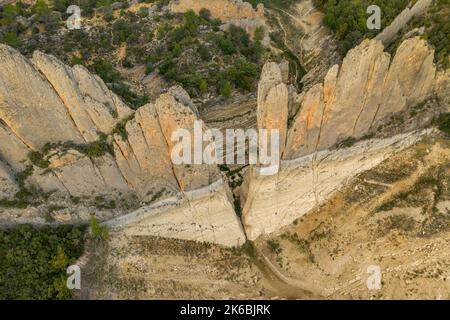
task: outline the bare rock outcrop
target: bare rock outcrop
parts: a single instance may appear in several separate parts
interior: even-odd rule
[[[72,141],[76,143],[81,143],[85,141],[76,126],[63,102],[51,85],[37,69],[28,60],[15,50],[1,43],[0,48],[0,116],[3,126],[6,127],[30,148],[39,149],[49,142],[66,141]]]
[[[341,67],[333,66],[329,71],[323,83],[315,86],[306,92],[300,109],[288,134],[287,150],[284,159],[291,159],[306,155],[314,151],[327,149],[348,138],[352,137],[358,139],[370,133],[381,122],[391,115],[402,111],[406,108],[421,103],[432,94],[436,70],[433,62],[434,50],[429,47],[425,41],[418,38],[413,38],[405,41],[400,45],[392,62],[388,53],[384,52],[384,48],[380,41],[374,40],[365,40],[358,46],[350,51],[344,59]]]
[[[246,239],[239,219],[235,213],[232,204],[232,199],[229,188],[220,180],[206,187],[192,191],[181,192],[172,197],[149,206],[143,207],[131,213],[106,222],[105,224],[113,229],[130,235],[147,235],[215,243],[230,247],[242,245]]]
[[[281,168],[278,174],[273,176],[259,176],[254,169],[251,174],[247,199],[243,211],[243,222],[247,237],[252,241],[261,235],[275,232],[318,207],[328,199],[350,179],[358,174],[374,167],[395,153],[404,149],[418,141],[423,133],[417,132],[395,136],[391,138],[379,140],[369,140],[363,141],[349,148],[331,151],[327,150],[295,159],[281,162]]]
[[[184,129],[191,139],[191,164],[181,164],[173,166],[173,170],[179,184],[181,190],[186,191],[204,187],[220,179],[220,175],[217,166],[203,164],[201,160],[200,163],[195,163],[195,152],[194,148],[202,146],[196,146],[194,139],[199,135],[203,134],[204,127],[195,129],[195,123],[198,119],[198,112],[185,91],[180,87],[174,87],[166,94],[161,95],[155,103],[162,132],[167,143],[169,154],[173,152],[178,152],[173,150],[177,141],[172,141],[172,137],[176,129]]]
[[[445,70],[447,71],[442,71],[437,73],[435,84],[435,93],[438,99],[440,105],[444,107],[444,109],[448,112],[450,112],[450,69]]]
[[[92,201],[113,200],[135,202],[131,208],[142,207],[139,211],[127,215],[127,207],[99,217],[104,220],[119,216],[112,225],[132,234],[147,234],[166,237],[213,242],[229,246],[243,244],[245,238],[240,222],[233,209],[231,193],[216,166],[199,164],[173,164],[171,156],[176,143],[172,136],[179,128],[193,138],[197,135],[203,138],[204,126],[198,127],[198,113],[188,94],[181,87],[174,87],[157,99],[154,104],[148,104],[134,111],[129,108],[107,87],[99,77],[91,74],[82,66],[69,67],[51,56],[36,51],[31,62],[11,47],[0,45],[0,200],[5,204],[14,205],[18,191],[34,190],[30,195],[36,193],[45,194],[64,208],[52,214],[55,221],[68,223],[84,221],[90,217]],[[21,199],[21,207],[2,212],[1,223],[6,224],[17,222],[45,223],[41,209],[33,206],[21,210],[28,204]],[[127,224],[137,217],[146,218],[141,223]],[[82,203],[75,206],[69,204],[69,198]]]
[[[245,184],[245,203],[243,207],[243,223],[248,239],[253,240],[263,234],[275,232],[316,208],[344,185],[350,179],[359,173],[371,169],[392,155],[410,146],[432,131],[417,130],[379,139],[361,139],[375,130],[379,124],[395,115],[399,116],[410,107],[414,107],[430,98],[437,98],[442,107],[448,100],[449,72],[437,72],[433,62],[434,52],[421,38],[413,38],[404,41],[399,47],[393,60],[378,40],[366,40],[347,54],[341,66],[335,65],[328,72],[323,82],[315,85],[304,93],[296,96],[301,104],[289,130],[279,172],[272,176],[259,175],[257,168],[252,168]],[[267,64],[259,87],[258,102],[281,82],[276,64]],[[266,114],[271,108],[258,103],[258,125],[276,116]],[[351,139],[351,143],[334,148],[346,139]],[[282,98],[277,106],[284,110],[284,102]],[[284,131],[284,123],[278,127]],[[266,70],[274,70],[271,74]]]
[[[265,129],[269,130],[274,129],[279,129],[280,145],[280,154],[283,152],[286,139],[287,130],[288,108],[288,87],[283,81],[280,65],[272,62],[264,65],[258,87],[257,108],[257,121],[258,129]]]
[[[413,6],[409,6],[402,11],[392,22],[390,25],[383,29],[383,31],[374,38],[383,42],[383,44],[387,46],[397,37],[402,28],[403,28],[407,25],[409,21],[415,17],[421,16],[427,12],[427,10],[433,1],[431,0],[418,0]]]
[[[197,14],[204,8],[209,10],[214,18],[218,18],[225,22],[238,19],[264,19],[264,6],[260,3],[255,11],[250,3],[240,0],[217,0],[213,1],[207,0],[175,0],[169,5],[169,9],[173,12],[185,12],[193,9]]]
[[[10,197],[14,195],[15,193],[19,191],[19,189],[14,179],[12,172],[4,162],[0,161],[0,194]]]
[[[240,27],[244,29],[253,37],[258,27],[263,27],[266,32],[262,44],[266,46],[270,44],[270,39],[265,21],[265,12],[263,4],[258,4],[256,11],[250,3],[240,0],[216,0],[212,1],[206,0],[175,0],[170,3],[169,8],[172,12],[183,13],[192,10],[198,14],[202,8],[210,11],[212,17],[222,20],[224,24],[221,29],[227,30],[232,24]]]
[[[47,79],[66,107],[70,116],[83,136],[86,142],[91,142],[97,140],[99,133],[107,134],[111,132],[117,121],[120,115],[123,117],[129,116],[132,112],[129,108],[119,103],[116,107],[115,101],[120,101],[107,91],[101,89],[101,85],[93,84],[99,80],[88,73],[86,69],[79,65],[72,68],[64,64],[52,56],[36,51],[33,55],[33,63],[41,73]],[[86,83],[80,87],[79,83]]]

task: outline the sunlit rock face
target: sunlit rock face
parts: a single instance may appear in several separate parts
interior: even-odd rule
[[[262,234],[275,232],[323,203],[350,179],[358,174],[374,167],[393,154],[402,150],[418,141],[424,133],[420,131],[396,135],[385,139],[366,139],[349,148],[334,148],[349,137],[355,141],[369,135],[376,127],[394,114],[399,114],[434,95],[442,101],[448,100],[449,73],[437,73],[433,62],[434,52],[421,38],[413,38],[404,41],[398,48],[394,58],[385,52],[382,43],[377,40],[365,40],[360,45],[349,51],[341,66],[336,65],[330,68],[323,82],[315,85],[305,92],[293,96],[300,101],[300,107],[287,131],[286,144],[281,146],[283,151],[280,171],[274,176],[260,176],[257,170],[251,170],[246,186],[243,219],[244,228],[249,239],[255,239]],[[278,96],[277,108],[265,105],[263,97],[269,96],[267,92],[283,86],[277,65],[270,63],[265,66],[259,87],[258,98],[258,126],[265,127],[269,123],[283,131],[287,128],[272,119],[284,118],[286,106],[283,94]],[[292,106],[291,100],[287,105]]]
[[[377,124],[393,114],[404,111],[407,107],[419,104],[432,94],[436,73],[436,69],[433,62],[434,50],[429,47],[425,41],[419,38],[413,38],[404,41],[399,47],[393,59],[385,52],[382,43],[376,40],[365,40],[360,45],[349,51],[341,66],[334,65],[328,72],[323,83],[318,84],[306,92],[302,102],[300,111],[294,119],[292,128],[288,132],[287,149],[284,155],[284,159],[292,159],[309,154],[318,150],[325,150],[350,137],[357,139],[361,138],[370,133]]]

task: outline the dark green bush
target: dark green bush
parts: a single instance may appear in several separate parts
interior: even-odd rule
[[[450,113],[442,113],[435,121],[435,123],[440,130],[445,133],[449,135],[450,135]]]
[[[406,8],[410,0],[343,0],[339,1],[331,0],[314,0],[314,4],[325,13],[324,22],[335,34],[340,41],[340,48],[341,54],[345,55],[347,51],[360,43],[362,39],[366,37],[371,38],[382,30],[369,30],[367,27],[367,21],[368,15],[366,11],[369,5],[376,5],[381,8],[382,16],[381,14],[382,29],[389,25],[400,12]]]
[[[66,286],[66,268],[77,260],[84,252],[84,237],[85,227],[62,226],[58,227],[47,227],[36,229],[29,225],[19,225],[13,229],[7,230],[0,230],[0,299],[37,299],[41,300],[54,299],[71,299],[72,293]]]
[[[42,168],[47,168],[50,164],[50,162],[48,160],[44,159],[44,155],[40,152],[36,151],[33,151],[29,153],[29,158],[32,163],[36,166]]]

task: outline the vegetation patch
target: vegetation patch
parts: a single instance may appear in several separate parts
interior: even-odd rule
[[[378,34],[381,30],[369,30],[367,27],[367,21],[368,15],[365,10],[371,5],[376,5],[380,7],[381,11],[381,19],[382,29],[388,26],[395,18],[410,2],[410,0],[358,0],[360,1],[346,0],[339,1],[331,0],[314,0],[314,5],[325,13],[324,22],[333,32],[339,41],[339,47],[340,53],[344,56],[352,48],[359,44],[365,38],[372,38]]]
[[[315,263],[315,257],[311,250],[310,244],[308,240],[303,239],[299,237],[297,233],[286,233],[281,236],[282,239],[285,239],[296,245],[298,249],[306,255],[308,259],[311,263]]]
[[[443,132],[448,135],[450,135],[450,113],[443,113],[434,121],[436,126]]]
[[[73,263],[83,254],[85,240],[84,235],[85,227],[62,226],[56,227],[46,227],[38,229],[28,225],[20,225],[12,229],[6,230],[0,230],[0,299],[22,299],[29,300],[68,299],[72,298],[72,292],[66,287],[66,268]]]
[[[282,250],[281,246],[279,242],[275,240],[267,240],[267,245],[271,252],[272,252],[278,255],[279,254],[283,251]]]
[[[91,215],[89,222],[89,224],[90,230],[93,236],[100,239],[108,239],[109,235],[109,231],[107,227],[103,226],[100,225],[97,220],[95,215]]]

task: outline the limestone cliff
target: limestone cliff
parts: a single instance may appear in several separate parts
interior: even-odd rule
[[[213,17],[220,19],[225,22],[227,22],[238,19],[251,19],[255,20],[264,18],[264,6],[260,3],[255,11],[250,3],[240,0],[217,0],[213,1],[207,0],[175,0],[177,1],[172,1],[169,7],[172,12],[185,12],[193,9],[198,14],[202,8],[208,9]]]
[[[317,207],[326,200],[352,177],[377,165],[390,156],[417,142],[426,131],[421,132],[419,127],[415,127],[416,132],[409,132],[382,139],[364,139],[353,146],[350,145],[374,132],[380,124],[393,115],[400,116],[409,108],[418,105],[430,97],[437,98],[441,113],[448,107],[449,72],[437,72],[433,60],[434,53],[424,40],[413,38],[405,41],[400,45],[393,59],[385,52],[382,43],[377,40],[366,40],[347,54],[341,66],[335,65],[328,72],[323,82],[298,95],[291,96],[301,101],[301,105],[287,134],[286,146],[282,145],[283,157],[279,173],[273,176],[260,176],[257,170],[251,170],[245,185],[244,195],[243,224],[249,239],[256,239],[259,235],[274,232]],[[264,67],[258,90],[258,127],[278,128],[284,133],[286,127],[283,121],[292,102],[286,102],[285,86],[280,75],[280,67],[273,62]],[[332,149],[345,139],[352,139],[346,148]],[[269,92],[273,92],[273,99],[269,99]]]
[[[309,154],[315,151],[327,149],[351,137],[357,139],[364,137],[375,130],[378,124],[393,114],[403,111],[408,107],[419,104],[432,95],[436,74],[436,69],[433,62],[434,53],[424,40],[413,38],[405,41],[400,45],[393,59],[386,53],[380,41],[374,40],[366,40],[348,53],[340,67],[336,65],[329,70],[322,84],[318,84],[306,92],[299,112],[293,121],[293,125],[288,134],[285,159],[292,159]]]
[[[266,30],[265,35],[262,41],[263,45],[268,46],[270,43],[270,39],[266,24],[265,23],[264,5],[259,3],[255,11],[250,3],[240,0],[216,0],[212,1],[206,0],[175,0],[170,3],[169,10],[176,13],[183,13],[192,10],[198,14],[199,14],[202,9],[207,9],[213,18],[220,19],[223,23],[222,29],[227,30],[231,24],[238,26],[244,29],[253,37],[257,28],[262,27]]]
[[[0,199],[11,197],[14,183],[19,184],[15,177],[24,171],[27,166],[33,168],[22,183],[45,192],[56,192],[59,196],[88,197],[104,196],[115,198],[119,196],[136,195],[139,201],[147,201],[165,197],[184,191],[204,187],[221,178],[217,168],[198,166],[173,166],[170,157],[171,149],[171,133],[178,128],[191,129],[198,116],[196,110],[185,91],[179,87],[173,88],[156,100],[155,104],[148,104],[135,112],[129,108],[114,94],[110,91],[100,78],[89,73],[86,68],[78,65],[71,67],[64,64],[53,57],[36,51],[31,62],[9,46],[0,45],[0,146],[1,176],[5,183]]]
[[[382,41],[383,44],[387,46],[397,37],[402,28],[403,28],[414,18],[422,15],[426,13],[433,1],[431,0],[418,0],[413,6],[411,2],[408,7],[403,10],[392,22],[390,25],[383,29],[383,31],[377,35],[375,39]]]
[[[257,124],[259,129],[278,129],[280,134],[280,155],[283,151],[286,139],[287,129],[288,107],[288,87],[283,81],[281,70],[279,65],[275,63],[266,63],[263,68],[260,81],[258,86],[257,109]]]
[[[51,56],[36,51],[30,61],[8,46],[0,44],[0,200],[10,206],[19,203],[26,208],[1,210],[0,223],[23,222],[47,223],[48,204],[28,198],[37,195],[50,202],[57,200],[64,207],[52,217],[59,222],[86,221],[92,212],[92,200],[100,201],[99,211],[109,208],[108,214],[100,217],[110,226],[130,234],[151,235],[213,242],[229,246],[242,244],[245,240],[244,232],[232,205],[233,201],[229,188],[215,165],[173,164],[171,155],[176,145],[171,136],[178,129],[183,129],[192,136],[196,135],[195,123],[199,115],[188,94],[180,87],[172,87],[153,102],[134,111],[130,109],[97,77],[81,66],[67,66]],[[328,72],[323,82],[298,95],[286,82],[288,70],[285,64],[267,63],[262,70],[257,99],[257,125],[259,129],[280,129],[281,171],[276,175],[262,178],[253,167],[243,186],[242,199],[246,199],[243,211],[243,222],[248,238],[254,239],[263,233],[273,232],[320,205],[353,176],[376,165],[394,153],[416,142],[424,133],[410,132],[387,138],[363,141],[350,148],[334,150],[334,146],[347,139],[360,139],[373,132],[384,120],[434,96],[442,108],[448,108],[449,72],[437,72],[433,62],[433,52],[424,40],[414,38],[403,41],[392,60],[378,40],[366,40],[348,53],[341,66],[335,65]],[[101,202],[102,198],[119,202],[126,200],[133,205],[116,209]],[[288,116],[293,117],[292,126],[288,129]],[[77,198],[75,206],[67,204]]]

